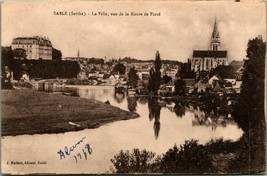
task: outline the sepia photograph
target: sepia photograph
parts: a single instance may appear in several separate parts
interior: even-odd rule
[[[130,0],[123,1],[65,0],[45,0],[41,1],[29,0],[3,0],[1,6],[1,174],[21,175],[30,174],[215,174],[266,174],[265,66],[266,44],[266,0],[182,0],[152,1]]]

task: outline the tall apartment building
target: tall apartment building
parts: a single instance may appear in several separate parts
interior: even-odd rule
[[[32,60],[36,60],[40,59],[47,60],[52,60],[52,46],[51,42],[48,38],[36,36],[32,37],[20,37],[13,39],[11,46],[12,50],[19,48],[24,49],[25,49],[27,57],[27,59]]]

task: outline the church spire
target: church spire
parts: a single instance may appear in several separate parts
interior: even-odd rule
[[[212,35],[212,38],[219,38],[220,37],[219,34],[217,24],[217,19],[215,15],[215,21]]]
[[[215,15],[215,21],[213,30],[211,38],[210,50],[214,50],[215,51],[220,50],[220,37],[217,25],[217,19]]]
[[[80,57],[79,48],[78,49],[77,57],[79,58]]]

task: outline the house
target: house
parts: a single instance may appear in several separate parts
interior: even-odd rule
[[[164,96],[165,95],[170,93],[174,93],[175,91],[175,80],[172,80],[170,81],[166,84],[161,85],[159,91],[158,92],[159,94]]]
[[[242,79],[242,75],[244,70],[243,64],[244,66],[244,61],[237,61],[233,60],[230,64],[231,68],[232,67],[235,74],[235,78],[236,80],[240,80]]]
[[[85,71],[84,72],[83,70],[79,72],[77,76],[77,79],[84,80],[84,79],[88,79],[88,78]]]
[[[221,81],[215,81],[213,84],[213,91],[216,92],[223,92],[224,90],[223,85]]]
[[[224,79],[224,81],[229,82],[233,85],[237,84],[236,83],[236,79]]]
[[[114,75],[112,75],[109,77],[109,81],[110,85],[115,85],[116,83],[116,79]]]
[[[150,74],[149,73],[149,69],[138,69],[137,72],[138,77],[142,80],[149,80]]]
[[[237,80],[235,84],[234,86],[233,84],[233,89],[234,89],[236,93],[240,93],[241,89],[242,81]]]
[[[210,88],[210,85],[204,81],[200,80],[196,83],[195,84],[195,90],[196,88],[198,93],[205,92],[206,92],[206,90],[209,86]]]
[[[44,91],[48,92],[59,91],[62,87],[63,83],[57,80],[40,80],[42,81],[38,81],[37,86],[37,90],[40,91]]]
[[[218,80],[220,81],[214,81],[213,84],[213,91],[216,92],[220,93],[223,92],[228,93],[232,93],[233,87],[231,82],[223,80]]]
[[[209,85],[213,85],[214,80],[215,81],[217,81],[221,80],[219,76],[217,75],[215,75],[211,77],[208,81]]]

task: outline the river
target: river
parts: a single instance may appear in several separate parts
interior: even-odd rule
[[[114,88],[109,86],[73,86],[66,89],[74,91],[82,98],[87,98],[99,100],[104,102],[109,101],[111,105],[140,114],[140,118],[123,121],[119,121],[102,126],[96,129],[88,129],[76,132],[70,132],[58,134],[27,135],[11,136],[2,137],[2,166],[5,173],[21,174],[32,173],[106,173],[110,173],[113,167],[110,161],[120,150],[132,150],[133,148],[144,149],[160,154],[164,153],[175,145],[183,144],[186,140],[195,139],[199,140],[199,143],[203,144],[212,139],[216,139],[222,137],[225,139],[238,140],[241,136],[243,132],[237,126],[232,119],[221,116],[210,118],[202,111],[198,107],[186,106],[171,102],[165,102],[154,99],[141,98],[119,94],[114,95]],[[60,159],[59,150],[64,151],[65,146],[70,147],[76,145],[70,155],[66,155]],[[26,162],[24,161],[35,162],[42,162],[47,164],[24,164],[22,165],[10,164],[11,161]],[[91,154],[87,154],[87,160],[83,154],[86,148],[86,144],[89,144],[92,150]],[[77,156],[80,152],[81,155]]]

